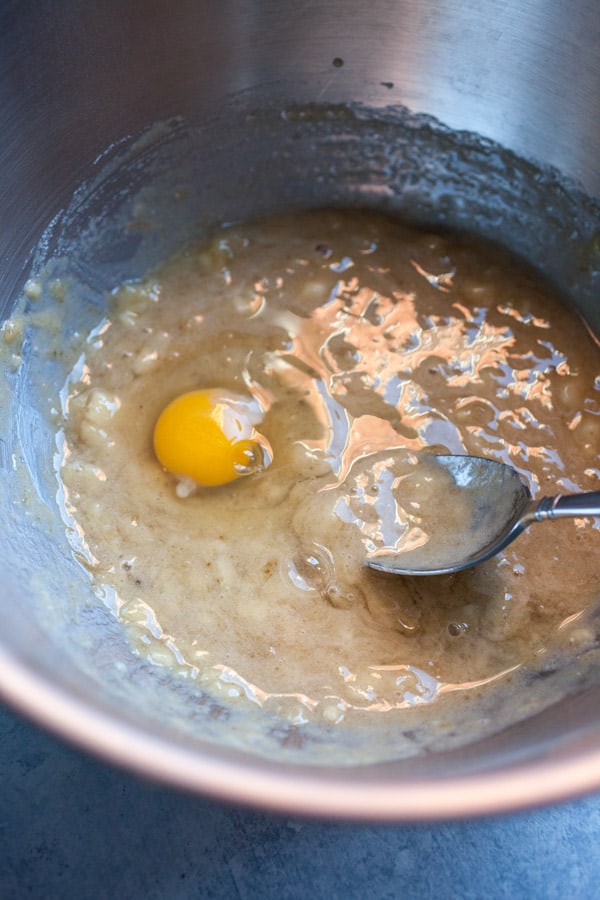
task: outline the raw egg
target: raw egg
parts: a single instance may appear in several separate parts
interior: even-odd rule
[[[266,468],[272,462],[272,451],[267,439],[253,428],[263,419],[263,409],[255,398],[218,388],[190,391],[177,397],[166,406],[158,418],[154,430],[154,449],[159,462],[171,473],[180,478],[189,479],[199,486],[219,486]]]

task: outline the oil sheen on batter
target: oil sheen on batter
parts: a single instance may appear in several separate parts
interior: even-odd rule
[[[535,672],[594,645],[593,616],[600,602],[598,521],[565,521],[534,527],[498,557],[465,573],[431,578],[395,578],[368,571],[362,564],[366,548],[383,539],[378,501],[390,479],[416,479],[415,461],[425,452],[475,453],[510,463],[526,477],[533,495],[599,488],[600,353],[583,323],[559,302],[542,280],[508,254],[469,237],[420,231],[376,214],[326,211],[219,229],[209,243],[186,248],[140,283],[124,284],[115,291],[110,315],[91,335],[64,392],[65,432],[60,471],[73,542],[90,569],[99,592],[122,621],[136,650],[229,704],[254,703],[288,723],[370,724],[378,713],[393,716],[404,729],[432,721],[432,734],[470,716],[477,734],[477,700],[491,689],[515,694],[514,720],[528,707],[519,673]],[[272,464],[263,471],[217,487],[194,488],[161,468],[153,452],[152,432],[161,410],[182,392],[213,388],[255,401],[261,412],[260,430],[272,449]],[[420,505],[459,503],[450,491],[418,494],[413,483],[404,515],[418,527]]]

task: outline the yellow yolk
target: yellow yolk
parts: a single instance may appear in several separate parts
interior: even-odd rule
[[[252,427],[262,419],[262,410],[255,399],[219,389],[192,391],[179,396],[167,405],[158,418],[154,431],[154,449],[159,462],[174,475],[191,479],[200,486],[219,486],[267,467],[272,459],[271,449],[265,438]]]

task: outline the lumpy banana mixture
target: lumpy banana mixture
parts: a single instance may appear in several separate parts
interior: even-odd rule
[[[371,724],[382,713],[406,729],[429,722],[438,739],[451,722],[471,720],[470,734],[486,730],[475,701],[492,689],[514,695],[513,719],[536,706],[521,674],[541,673],[594,646],[600,593],[598,521],[579,519],[534,526],[498,557],[459,575],[428,577],[389,577],[364,568],[365,548],[382,541],[379,498],[387,476],[412,479],[422,453],[477,454],[510,463],[525,477],[534,496],[599,489],[600,353],[584,324],[556,298],[542,280],[509,254],[467,236],[430,233],[372,213],[319,212],[218,229],[208,244],[188,246],[141,282],[115,289],[111,311],[88,338],[84,356],[66,384],[64,443],[60,471],[73,544],[93,575],[97,590],[122,622],[136,650],[228,704],[256,704],[297,729],[314,720],[336,726]],[[220,487],[186,490],[158,464],[152,445],[153,427],[161,411],[175,396],[201,387],[256,398],[265,414],[260,427],[274,451],[270,468]],[[420,505],[460,503],[450,491],[413,498],[404,513],[418,526]]]

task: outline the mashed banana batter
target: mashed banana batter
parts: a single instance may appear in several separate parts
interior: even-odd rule
[[[478,728],[476,699],[493,687],[519,694],[519,674],[537,672],[595,644],[594,618],[600,603],[599,522],[591,520],[562,521],[532,528],[498,557],[465,573],[431,578],[393,578],[365,569],[364,552],[386,540],[378,501],[391,477],[412,479],[423,452],[475,453],[510,463],[526,478],[533,495],[598,489],[600,478],[600,353],[584,325],[535,274],[509,254],[469,237],[421,231],[374,213],[319,212],[217,230],[208,245],[187,247],[140,283],[124,284],[115,291],[111,314],[88,338],[85,354],[66,385],[64,442],[60,472],[73,543],[92,573],[97,589],[125,626],[136,650],[180,677],[192,678],[223,703],[254,703],[295,727],[316,719],[330,724],[371,723],[378,712],[396,716],[400,728],[431,722],[432,735],[469,716]],[[174,398],[196,390],[251,404],[253,424],[268,443],[270,457],[247,476],[208,488],[161,467],[153,450],[153,431],[160,413]],[[403,515],[418,526],[420,509],[413,492]],[[423,494],[421,504],[445,504],[450,497]],[[515,704],[515,720],[529,702],[523,699]]]

